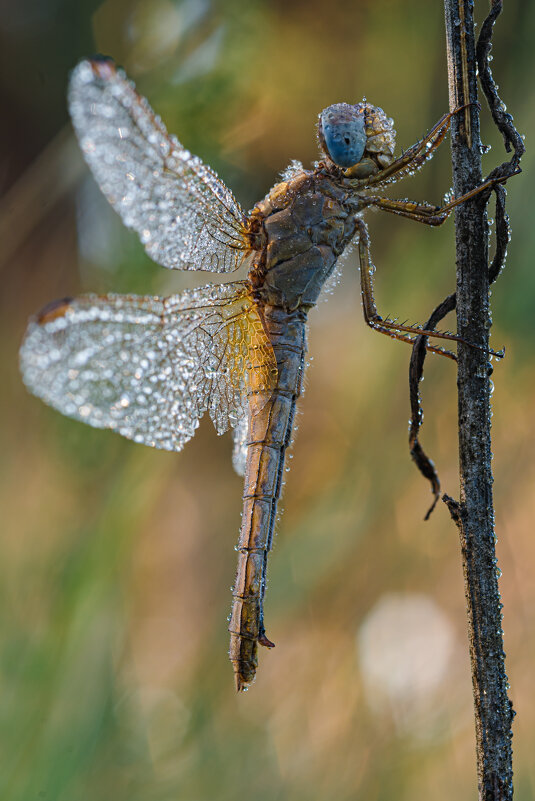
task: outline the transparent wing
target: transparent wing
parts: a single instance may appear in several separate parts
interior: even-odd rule
[[[129,439],[166,450],[180,450],[193,435],[204,412],[208,411],[218,433],[222,433],[244,417],[247,392],[265,393],[267,399],[276,379],[276,361],[247,281],[218,285],[210,285],[167,298],[112,295],[104,296],[88,295],[51,304],[29,325],[20,353],[22,377],[30,391],[63,413],[96,427],[113,429]]]
[[[249,418],[244,409],[244,413],[239,418],[233,430],[233,439],[234,443],[232,460],[234,469],[238,475],[245,476],[247,453],[247,445],[249,425]]]
[[[73,122],[84,156],[104,194],[127,226],[137,231],[149,256],[164,267],[229,272],[238,267],[248,246],[245,236],[247,218],[232,193],[212,170],[185,149],[174,136],[170,136],[161,120],[154,113],[146,100],[139,96],[123,71],[116,68],[110,58],[81,62],[72,73],[69,90],[69,106]]]

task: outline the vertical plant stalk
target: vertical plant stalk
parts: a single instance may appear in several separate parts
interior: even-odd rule
[[[455,212],[457,277],[456,301],[458,333],[466,341],[480,345],[482,350],[458,344],[458,417],[460,473],[460,502],[443,496],[459,529],[467,605],[469,638],[475,713],[478,786],[480,801],[509,801],[513,797],[511,730],[513,711],[508,695],[497,570],[492,489],[490,420],[490,372],[487,354],[490,323],[489,306],[488,228],[486,209],[487,196],[479,196],[458,207]],[[476,51],[471,0],[445,0],[450,109],[471,103],[452,120],[451,137],[454,193],[458,196],[476,187],[482,181],[476,75]]]

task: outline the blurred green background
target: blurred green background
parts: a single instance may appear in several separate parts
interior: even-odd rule
[[[356,263],[346,259],[341,284],[310,316],[311,365],[270,569],[266,608],[267,631],[278,647],[262,652],[258,680],[247,694],[236,697],[228,658],[226,625],[240,516],[241,480],[231,471],[231,437],[218,438],[207,421],[181,454],[158,453],[64,418],[26,394],[17,371],[17,351],[28,317],[52,298],[88,291],[168,294],[206,280],[206,275],[180,275],[154,265],[97,191],[74,141],[64,102],[69,71],[82,56],[102,51],[120,62],[183,143],[217,170],[247,210],[262,197],[293,157],[307,164],[316,158],[315,125],[318,112],[330,103],[368,98],[395,118],[400,148],[412,145],[448,107],[442,4],[419,0],[363,0],[356,2],[209,0],[6,0],[0,6],[1,115],[0,210],[2,409],[1,553],[0,798],[4,801],[115,799],[119,801],[201,801],[244,797],[261,801],[472,799],[476,797],[474,730],[462,579],[457,532],[441,504],[427,524],[422,519],[432,496],[409,459],[407,444],[409,348],[369,332],[362,319]],[[493,425],[496,516],[508,673],[517,716],[514,727],[516,798],[525,801],[535,793],[533,668],[535,652],[534,560],[535,464],[533,307],[535,292],[532,160],[529,139],[523,174],[508,185],[513,236],[506,269],[493,290],[493,345],[507,347],[507,358],[495,368]],[[380,312],[420,321],[454,286],[453,222],[436,231],[386,215],[369,215]],[[533,38],[535,6],[527,0],[509,0],[495,32],[493,71],[521,133],[533,130]],[[422,438],[439,470],[445,491],[458,495],[455,374],[453,363],[430,357],[422,390],[426,415]],[[390,193],[438,203],[451,184],[448,144],[423,171]],[[493,148],[484,158],[485,173],[504,159],[503,144],[483,109],[482,139]],[[488,3],[475,3],[480,23]]]

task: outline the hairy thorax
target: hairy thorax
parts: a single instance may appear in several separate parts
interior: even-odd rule
[[[249,277],[260,300],[265,304],[280,306],[289,311],[301,306],[309,307],[315,304],[322,287],[334,268],[337,259],[355,233],[355,215],[360,205],[354,194],[320,165],[315,171],[300,171],[293,177],[274,186],[267,196],[254,207],[250,219],[250,232],[254,254]]]

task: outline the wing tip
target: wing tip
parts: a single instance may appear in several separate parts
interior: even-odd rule
[[[71,81],[83,84],[91,83],[96,78],[106,81],[112,79],[117,73],[118,68],[114,60],[110,57],[103,54],[97,53],[90,57],[82,60],[75,66],[72,74]]]
[[[103,79],[107,79],[113,76],[117,71],[117,67],[114,60],[110,57],[103,54],[98,53],[87,59],[87,62],[91,68],[94,74]]]
[[[59,299],[47,303],[32,319],[40,325],[44,325],[52,321],[64,316],[71,307],[74,299],[71,297],[66,297]]]

